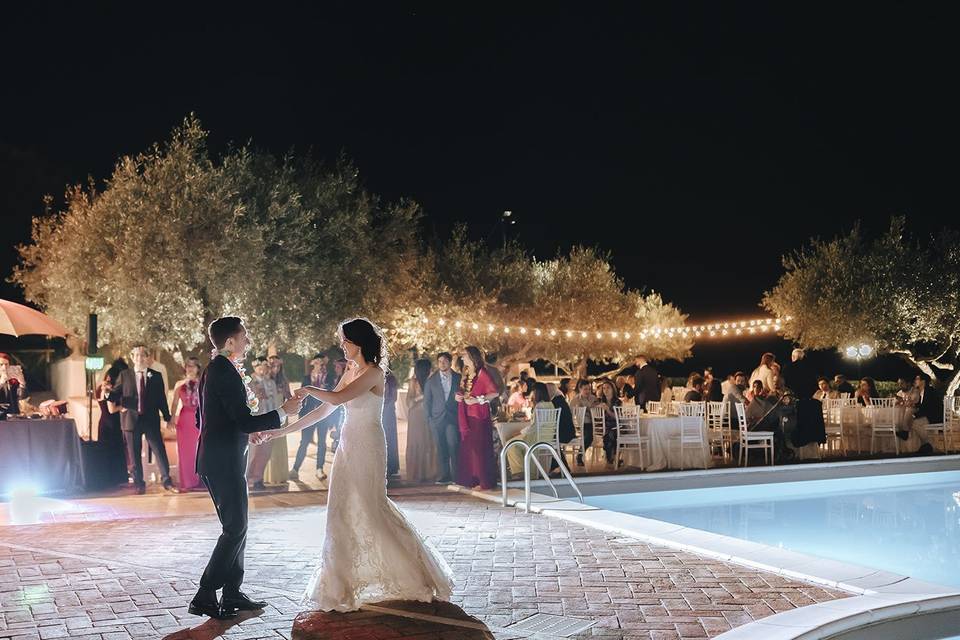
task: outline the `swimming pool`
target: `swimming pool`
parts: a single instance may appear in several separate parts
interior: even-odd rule
[[[663,521],[847,563],[863,565],[952,587],[960,587],[960,471],[935,472],[776,483],[612,495],[586,496],[586,502],[595,507]]]

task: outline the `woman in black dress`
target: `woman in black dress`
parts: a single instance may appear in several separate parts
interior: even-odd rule
[[[95,391],[95,397],[100,408],[100,419],[98,425],[99,432],[98,441],[104,449],[108,467],[104,477],[111,485],[127,483],[127,465],[126,454],[120,422],[120,397],[121,391],[117,383],[119,379],[120,371],[129,368],[122,359],[118,359],[111,366],[104,375],[102,382],[98,385]]]

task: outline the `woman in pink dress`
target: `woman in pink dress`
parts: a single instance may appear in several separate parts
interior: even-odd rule
[[[499,396],[497,386],[485,368],[483,355],[477,347],[470,346],[465,349],[464,365],[462,372],[460,389],[456,395],[458,405],[459,429],[461,438],[457,476],[457,483],[462,486],[487,490],[496,487],[493,445],[493,427],[489,402]]]
[[[175,385],[171,414],[176,425],[178,455],[179,487],[181,491],[185,491],[203,488],[203,484],[196,472],[196,459],[199,437],[199,430],[197,426],[196,413],[199,403],[198,386],[201,370],[200,360],[195,357],[189,357],[185,363],[186,377]]]

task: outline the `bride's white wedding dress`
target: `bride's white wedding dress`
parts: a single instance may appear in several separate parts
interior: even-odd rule
[[[352,611],[367,603],[389,600],[412,600],[428,602],[434,599],[448,599],[452,591],[452,572],[439,554],[429,546],[414,527],[386,495],[386,445],[381,419],[384,398],[368,391],[345,403],[346,415],[330,474],[325,535],[319,565],[309,583],[304,598],[305,604],[323,611]]]

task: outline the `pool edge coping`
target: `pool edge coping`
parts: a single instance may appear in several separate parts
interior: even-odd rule
[[[794,608],[732,629],[715,637],[724,640],[742,640],[759,636],[767,640],[812,640],[854,629],[868,622],[895,619],[913,614],[960,609],[960,593],[947,587],[891,572],[782,549],[763,544],[643,517],[616,512],[533,492],[530,507],[532,512],[682,551],[850,593],[851,597]],[[502,505],[502,494],[450,485],[449,490]],[[508,488],[507,504],[520,509],[524,503],[523,491]],[[817,567],[816,574],[799,570],[803,565]],[[664,535],[682,536],[682,540],[670,539]]]

